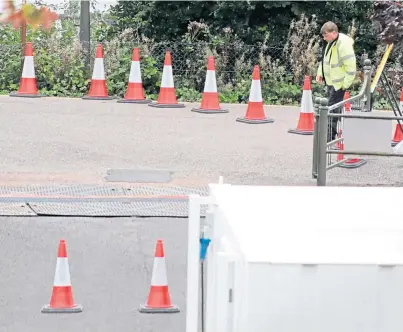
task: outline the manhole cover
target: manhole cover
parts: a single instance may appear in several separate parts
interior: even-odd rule
[[[167,183],[172,181],[172,172],[168,171],[156,170],[141,170],[119,169],[112,169],[107,171],[107,175],[105,179],[110,182],[119,182],[142,183]]]

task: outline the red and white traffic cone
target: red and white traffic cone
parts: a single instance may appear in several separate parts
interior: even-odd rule
[[[297,126],[295,129],[289,129],[288,132],[289,133],[304,135],[312,135],[314,130],[314,109],[312,96],[312,92],[311,81],[310,76],[305,76],[304,82],[303,91],[301,102],[300,114]]]
[[[118,103],[129,103],[146,104],[152,102],[146,99],[145,96],[144,91],[141,74],[140,59],[140,53],[139,48],[134,48],[132,54],[132,59],[128,86],[124,98],[118,101]]]
[[[275,121],[265,116],[263,104],[262,92],[261,91],[260,70],[258,65],[255,65],[252,75],[252,82],[249,97],[248,105],[246,113],[244,117],[238,117],[235,121],[251,124],[255,124],[272,123]]]
[[[200,108],[194,108],[190,111],[209,114],[222,113],[228,113],[229,111],[220,107],[219,99],[219,95],[217,89],[217,88],[214,58],[213,56],[209,56],[208,58],[207,71],[203,94]]]
[[[104,58],[102,46],[100,43],[97,47],[93,70],[92,79],[89,92],[87,96],[82,97],[82,99],[89,100],[109,100],[114,98],[110,96],[109,97],[106,81],[104,66]]]
[[[35,70],[33,50],[32,42],[26,43],[24,62],[21,80],[20,81],[20,85],[18,91],[10,94],[10,96],[15,97],[21,97],[34,98],[45,97],[38,92]]]
[[[399,125],[400,124],[396,124],[396,126],[393,138],[391,144],[392,147],[396,146],[397,144],[403,140],[403,124]],[[400,109],[403,114],[403,88],[402,88],[400,96]]]
[[[58,254],[54,279],[54,283],[51,297],[50,304],[46,305],[41,309],[42,313],[77,313],[82,312],[83,308],[81,305],[74,303],[68,262],[66,244],[64,240],[60,240],[58,251]]]
[[[179,308],[171,303],[166,272],[165,260],[164,251],[162,240],[158,240],[156,246],[152,277],[149,293],[148,299],[146,304],[140,306],[139,311],[142,313],[175,313],[179,312]]]
[[[156,102],[153,102],[147,105],[152,107],[167,108],[182,108],[186,106],[182,103],[178,103],[175,89],[174,84],[173,74],[172,67],[172,60],[170,51],[167,51],[165,55],[163,71],[160,89],[158,98]]]

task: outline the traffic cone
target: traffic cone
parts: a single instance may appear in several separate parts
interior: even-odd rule
[[[237,117],[236,121],[250,124],[254,124],[273,123],[274,120],[266,117],[263,106],[263,100],[261,91],[260,72],[259,66],[255,64],[252,75],[252,80],[249,97],[248,105],[246,113],[244,117]]]
[[[403,140],[403,125],[402,123],[399,127],[399,124],[396,124],[396,126],[393,139],[392,140],[391,146],[393,147],[396,146],[399,142]],[[403,112],[403,88],[402,88],[400,96],[400,107],[402,114]]]
[[[175,313],[179,312],[179,308],[171,303],[166,272],[164,252],[163,244],[162,240],[158,240],[156,246],[155,256],[154,261],[151,284],[148,299],[146,304],[140,306],[139,311],[142,313]]]
[[[42,313],[77,313],[82,312],[83,308],[81,305],[74,303],[72,291],[67,253],[66,244],[64,240],[60,240],[58,251],[58,254],[55,273],[53,289],[51,297],[50,304],[43,306]]]
[[[312,135],[314,130],[314,112],[312,94],[312,90],[310,76],[305,76],[303,88],[303,92],[301,102],[300,114],[298,123],[296,129],[289,129],[288,132],[289,133],[304,135]]]
[[[39,94],[37,86],[34,61],[33,51],[33,47],[31,42],[27,42],[25,49],[25,54],[22,75],[19,88],[17,92],[10,93],[10,96],[15,97],[19,97],[36,98],[43,97],[46,95]]]
[[[333,149],[337,150],[341,150],[343,145],[342,141],[338,141],[336,144],[335,148]],[[338,139],[342,137],[342,130],[343,129],[339,128],[338,133]]]
[[[352,106],[350,102],[346,102],[344,106],[344,110],[346,113],[350,113],[352,109]],[[347,91],[346,91],[344,96],[344,100],[350,99],[351,97],[350,93]]]
[[[142,82],[140,63],[140,53],[138,48],[133,48],[131,66],[128,86],[125,94],[124,98],[118,101],[118,103],[131,103],[146,104],[152,102],[146,99],[144,94],[144,90]]]
[[[342,163],[338,165],[338,167],[345,168],[354,169],[352,168],[357,168],[367,163],[366,160],[357,158],[350,158],[352,159],[348,159]],[[344,155],[342,153],[338,153],[340,154],[337,154],[337,162],[341,161],[344,159]],[[344,141],[341,141],[339,151],[343,151],[344,149]]]
[[[181,108],[186,106],[182,103],[178,103],[175,90],[174,83],[172,68],[172,60],[170,51],[167,51],[165,55],[163,71],[160,89],[158,98],[156,102],[152,102],[147,106],[162,108]]]
[[[96,52],[96,55],[94,63],[93,71],[91,84],[89,92],[87,96],[82,97],[82,99],[89,100],[109,100],[114,98],[109,96],[106,82],[104,66],[104,58],[102,46],[101,44],[98,44]]]
[[[337,156],[336,161],[338,162],[343,160],[344,159],[344,155],[342,153],[338,153]],[[338,146],[340,151],[343,151],[344,149],[344,142],[342,141],[340,141]],[[340,138],[340,135],[338,135],[338,138]]]
[[[219,95],[217,90],[217,86],[216,79],[214,57],[210,55],[208,58],[207,71],[202,99],[200,108],[194,108],[190,111],[201,113],[211,114],[218,113],[228,113],[229,111],[220,107],[219,100]]]

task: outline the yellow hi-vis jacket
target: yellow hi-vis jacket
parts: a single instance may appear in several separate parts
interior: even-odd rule
[[[325,51],[317,72],[317,76],[320,76],[324,78],[326,85],[330,86],[334,86],[335,90],[343,89],[346,90],[352,85],[356,75],[356,59],[353,46],[354,40],[348,36],[342,33],[338,33],[338,39],[333,43],[328,43],[325,49]],[[328,47],[332,45],[330,49]]]

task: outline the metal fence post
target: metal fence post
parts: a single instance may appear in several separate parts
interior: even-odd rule
[[[319,126],[318,130],[319,134],[318,139],[318,147],[317,182],[317,186],[326,186],[326,176],[327,166],[326,162],[327,158],[327,147],[328,125],[328,111],[329,107],[327,98],[323,98],[320,100],[319,115],[319,122],[318,126]]]
[[[317,165],[318,159],[317,161],[318,155],[318,127],[319,113],[318,115],[320,103],[320,98],[316,97],[314,101],[314,122],[313,143],[313,150],[312,171],[312,176],[315,180],[317,177]]]
[[[371,60],[367,59],[365,59],[364,64],[364,75],[368,77],[368,83],[366,87],[365,86],[364,99],[364,111],[367,112],[371,112],[372,110],[372,105],[371,80],[371,74],[372,70],[371,65]]]

